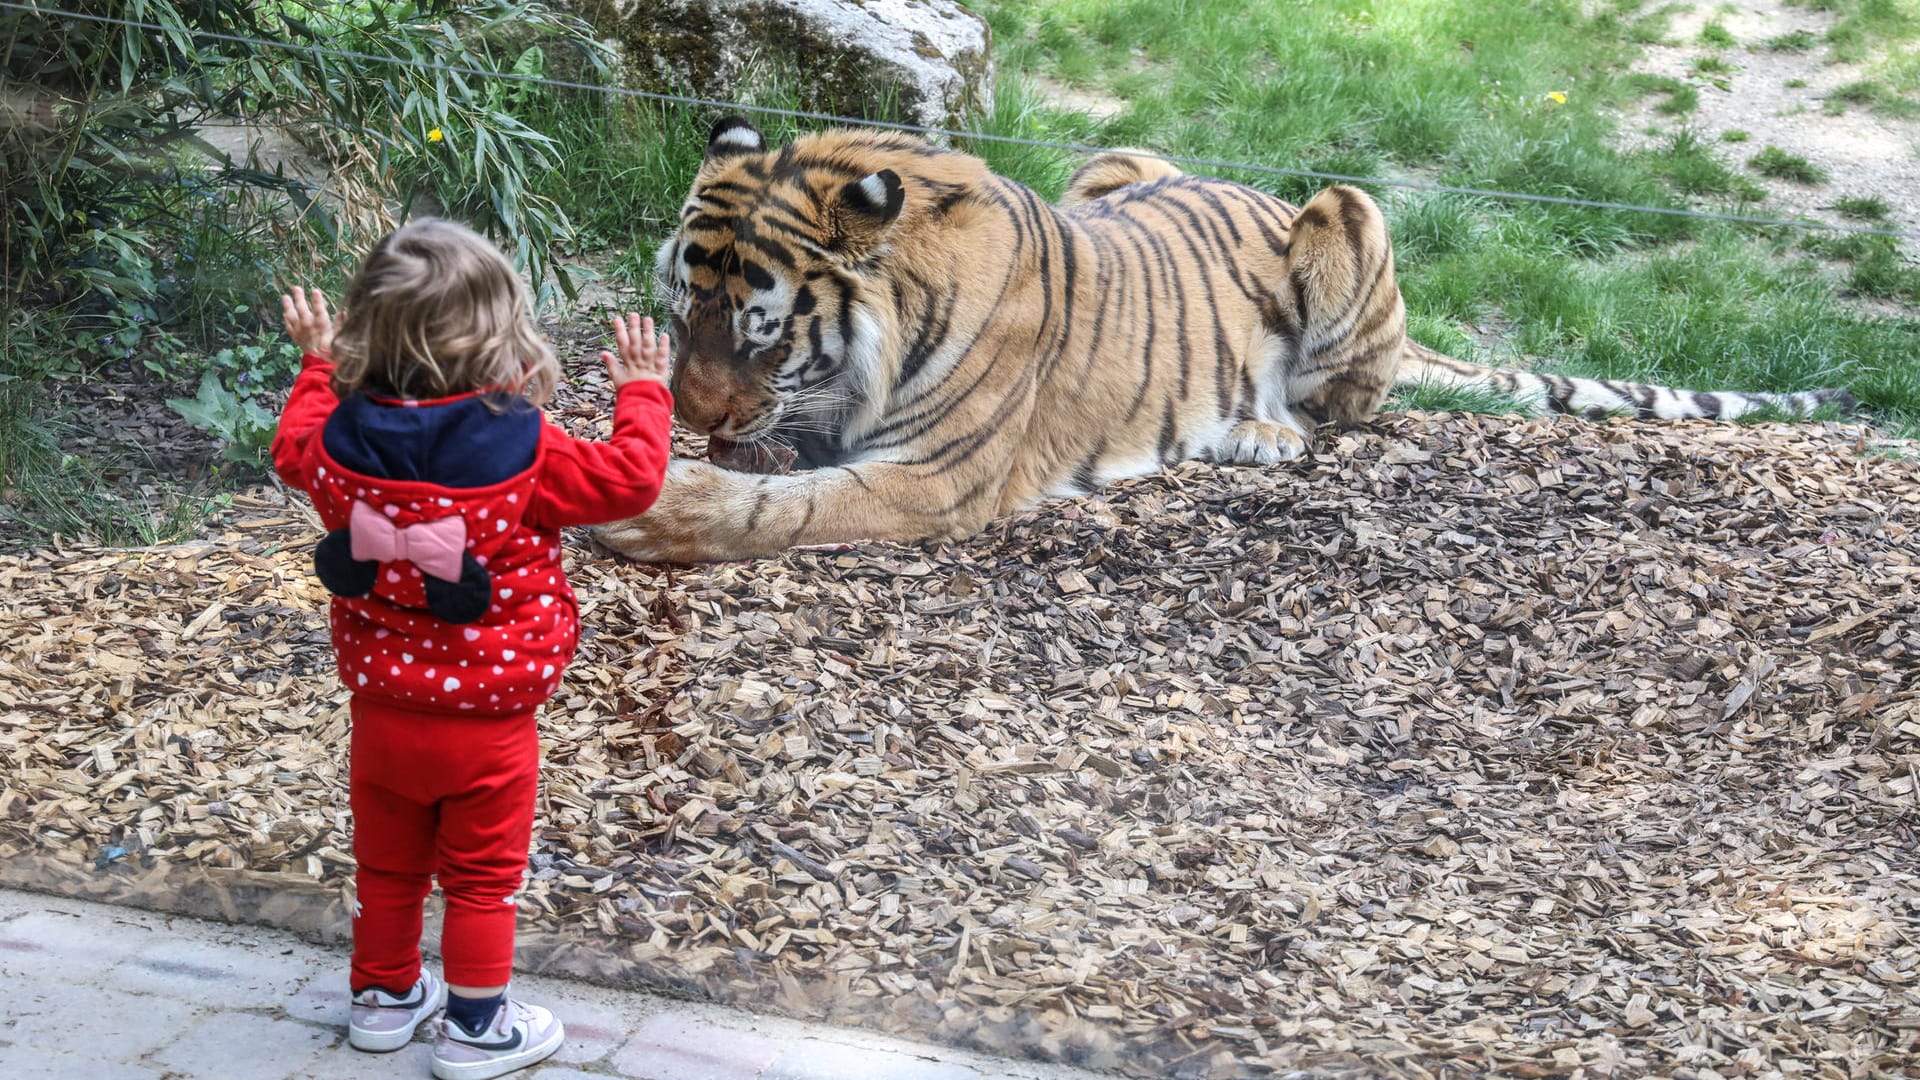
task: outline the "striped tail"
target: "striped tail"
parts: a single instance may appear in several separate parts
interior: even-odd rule
[[[1095,156],[1079,168],[1069,180],[1057,205],[1062,209],[1068,209],[1103,197],[1128,185],[1146,183],[1183,175],[1179,168],[1147,151],[1124,148],[1107,151]]]
[[[1790,417],[1805,417],[1824,406],[1836,406],[1843,416],[1856,411],[1857,399],[1844,389],[1826,389],[1786,394],[1727,391],[1694,391],[1623,381],[1549,375],[1477,365],[1457,360],[1409,340],[1405,344],[1395,386],[1439,386],[1509,395],[1532,413],[1562,412],[1596,419],[1611,415],[1627,415],[1642,419],[1731,419],[1760,410],[1775,410]]]

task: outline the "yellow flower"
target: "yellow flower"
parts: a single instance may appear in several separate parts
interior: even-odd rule
[[[1566,93],[1559,91],[1554,91],[1547,94],[1547,97],[1556,104],[1564,105],[1567,101],[1567,97]]]
[[[439,143],[443,141],[444,137],[443,131],[437,127],[427,132],[427,140],[433,143]]]

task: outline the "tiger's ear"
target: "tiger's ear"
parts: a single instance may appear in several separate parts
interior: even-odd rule
[[[880,243],[891,225],[899,216],[904,205],[905,191],[900,177],[892,169],[883,169],[858,180],[847,183],[841,189],[839,199],[829,212],[829,233],[825,247],[855,257],[864,256]]]
[[[711,131],[706,157],[708,163],[743,155],[764,153],[767,148],[765,139],[761,132],[744,118],[735,116],[723,119],[716,123]]]

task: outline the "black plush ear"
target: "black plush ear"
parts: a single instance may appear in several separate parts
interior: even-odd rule
[[[765,139],[761,132],[745,119],[736,116],[726,118],[716,123],[711,132],[706,157],[709,162],[742,155],[764,153],[767,148]]]
[[[328,534],[316,548],[314,556],[315,571],[324,586],[335,595],[352,598],[364,597],[372,591],[378,569],[378,563],[370,560],[355,560],[351,554],[350,529],[339,529]]]
[[[831,232],[826,245],[831,249],[857,255],[864,254],[878,244],[891,224],[898,218],[904,205],[905,191],[900,177],[892,169],[884,169],[847,184],[841,189],[839,203],[832,209],[830,217]]]
[[[429,610],[435,617],[452,624],[462,624],[474,622],[486,614],[491,604],[492,591],[490,576],[471,553],[463,555],[462,576],[458,582],[446,582],[428,575],[423,583]]]

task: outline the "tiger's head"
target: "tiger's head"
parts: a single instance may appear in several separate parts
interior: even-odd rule
[[[907,202],[907,186],[894,168],[877,168],[856,139],[814,136],[772,152],[760,131],[733,117],[717,124],[675,232],[657,253],[657,272],[670,305],[676,353],[672,385],[677,419],[694,431],[734,442],[755,442],[775,436],[833,436],[849,410],[873,393],[882,337],[870,299],[877,261]]]

